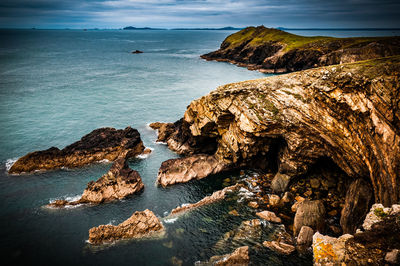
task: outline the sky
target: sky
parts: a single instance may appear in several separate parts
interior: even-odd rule
[[[229,26],[240,27],[262,25],[269,27],[308,28],[400,28],[400,0],[327,0],[323,1],[311,0],[246,0],[116,0],[0,0],[0,28],[119,28],[127,26],[173,28],[182,27],[186,28],[201,27],[222,27]]]

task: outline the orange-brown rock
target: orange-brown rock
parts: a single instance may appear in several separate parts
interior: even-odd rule
[[[214,192],[212,195],[208,196],[197,202],[192,204],[187,204],[176,208],[171,211],[171,215],[176,215],[193,209],[199,207],[213,203],[214,203],[221,200],[225,198],[227,193],[232,192],[239,188],[239,184],[235,184],[237,185],[230,186],[218,191]]]
[[[142,153],[145,148],[141,140],[139,132],[130,127],[124,129],[118,130],[114,128],[103,128],[97,129],[86,135],[76,142],[68,146],[61,150],[55,147],[46,150],[33,152],[26,155],[18,159],[12,166],[9,171],[10,174],[29,173],[38,170],[47,170],[65,167],[69,168],[78,167],[98,161],[105,160],[113,161],[123,154],[127,157],[133,157]]]
[[[224,255],[211,257],[209,261],[206,263],[200,263],[195,265],[199,265],[197,266],[204,265],[225,266],[229,266],[233,265],[238,266],[246,266],[248,265],[250,261],[249,254],[248,250],[249,250],[248,246],[243,246],[238,248],[232,253]]]
[[[89,230],[89,243],[94,244],[100,244],[113,242],[117,240],[126,239],[149,237],[154,236],[154,234],[161,234],[164,232],[164,228],[160,220],[156,217],[154,213],[147,209],[144,211],[136,211],[130,218],[118,225],[101,225],[98,227],[94,227]]]
[[[346,173],[349,179],[363,178],[371,183],[376,201],[388,206],[399,201],[400,197],[400,115],[400,55],[385,58],[308,70],[289,74],[225,85],[199,99],[192,101],[185,112],[180,131],[190,134],[195,138],[202,137],[216,141],[215,159],[228,168],[257,165],[261,168],[268,168],[270,163],[281,173],[294,177],[304,174],[322,158],[329,158]],[[185,180],[187,175],[196,176],[193,172],[182,166],[180,179]],[[162,166],[162,172],[168,172],[168,167],[174,168],[174,176],[179,169],[176,164],[169,163]],[[173,142],[179,142],[179,138],[175,137]]]
[[[178,183],[184,183],[189,181],[193,179],[201,179],[210,175],[218,173],[222,171],[226,168],[224,164],[217,160],[214,156],[203,154],[195,155],[183,158],[171,159],[163,162],[159,170],[157,180],[157,184],[158,184],[164,187]]]
[[[264,241],[263,244],[264,246],[269,248],[274,251],[285,255],[288,255],[295,251],[295,247],[294,246],[283,242],[273,241]]]
[[[80,199],[76,201],[69,202],[65,200],[58,200],[46,206],[50,207],[58,207],[71,206],[84,203],[90,203],[97,204],[114,200],[122,199],[133,194],[140,192],[145,187],[138,172],[129,168],[126,160],[123,156],[115,160],[108,172],[95,182],[93,181],[89,182]]]

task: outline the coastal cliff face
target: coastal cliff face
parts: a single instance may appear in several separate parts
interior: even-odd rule
[[[242,30],[227,37],[221,45],[219,50],[200,56],[208,60],[213,60],[230,62],[253,70],[257,69],[263,72],[274,73],[280,73],[289,72],[307,69],[315,67],[354,62],[364,60],[396,55],[400,55],[400,37],[376,37],[338,38],[318,36],[312,37],[299,36],[276,29],[260,27],[249,27]]]
[[[190,145],[186,145],[188,139],[196,139],[209,140],[214,146],[215,153],[207,156],[212,156],[223,166],[223,170],[239,167],[255,167],[273,170],[292,177],[304,174],[322,158],[329,158],[346,173],[351,180],[360,178],[366,181],[373,189],[375,200],[387,206],[399,202],[400,187],[400,56],[391,57],[315,69],[284,75],[226,85],[191,103],[185,112],[183,121],[169,125],[173,128],[165,139],[171,149],[186,155],[202,153],[194,141]],[[165,174],[167,170],[163,169],[163,179],[169,178]],[[185,145],[184,150],[178,149]]]
[[[143,144],[138,130],[128,127],[120,130],[113,128],[99,128],[84,136],[78,141],[68,146],[61,150],[55,147],[50,148],[46,150],[32,152],[18,159],[12,166],[9,171],[10,174],[29,173],[38,170],[44,170],[57,169],[63,167],[71,168],[76,167],[80,167],[98,161],[104,160],[113,161],[122,155],[127,158],[133,157],[142,153],[145,148]]]

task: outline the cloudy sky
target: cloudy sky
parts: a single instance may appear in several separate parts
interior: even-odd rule
[[[352,27],[363,28],[400,28],[400,0],[296,0],[173,0],[43,0],[0,0],[0,27],[75,28],[118,28],[130,25],[140,27],[144,26],[170,28],[179,27],[218,27],[231,26],[242,27],[252,25],[263,25],[271,27],[285,27],[300,28],[309,27],[318,28],[337,27],[348,28]]]

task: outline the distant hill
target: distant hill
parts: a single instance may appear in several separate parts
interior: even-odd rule
[[[174,28],[171,30],[242,30],[243,28],[227,27],[224,27],[220,28]]]
[[[123,30],[167,30],[163,28],[159,28],[143,27],[139,27],[127,26],[128,27],[124,27]]]

